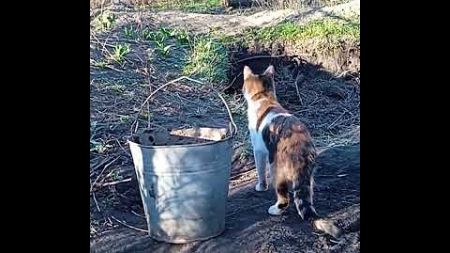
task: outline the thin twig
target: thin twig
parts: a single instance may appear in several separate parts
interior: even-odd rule
[[[93,199],[95,204],[98,211],[98,212],[102,212],[101,211],[96,198],[95,193],[93,193]],[[90,179],[90,183],[93,183],[91,181]]]
[[[96,205],[96,207],[99,213],[100,212],[101,212],[100,208],[95,196],[95,193],[93,193],[93,199]]]
[[[131,225],[127,224],[126,223],[119,220],[113,216],[110,217],[119,223],[131,229],[133,229],[140,232],[147,233],[148,233],[148,231],[144,229],[138,228]]]
[[[108,157],[102,161],[97,165],[91,169],[91,171],[95,171],[96,170],[108,162],[109,162],[110,158],[111,157]]]
[[[217,92],[218,95],[224,104],[227,110],[231,123],[232,124],[234,128],[234,132],[232,133],[233,135],[236,134],[238,129],[234,121],[230,110],[225,100],[219,92]]]
[[[331,129],[336,123],[336,121],[337,123],[339,119],[341,119],[346,112],[345,110],[338,118],[335,118],[337,119],[333,121],[327,128],[327,129]]]
[[[239,74],[235,76],[231,83],[229,85],[222,89],[222,91],[224,91],[230,88],[231,86],[232,88],[232,86],[237,79],[239,77],[243,74],[242,73],[241,71]]]
[[[302,75],[298,75],[300,76],[297,76],[296,80],[294,84],[294,85],[296,89],[297,94],[299,99],[300,105],[303,105],[303,101],[300,94],[298,86],[298,83],[300,78],[298,78]]]
[[[102,183],[108,178],[114,174],[114,173],[118,171],[119,170],[114,170],[114,169],[112,170],[103,178],[101,182],[97,182],[97,185],[101,185],[101,183]]]
[[[150,130],[151,125],[150,110],[150,102],[147,102],[147,106],[148,118],[147,116],[148,123],[148,127]]]
[[[311,109],[302,109],[304,110],[295,111],[296,114],[301,114],[299,113],[311,111]]]
[[[101,51],[105,53],[105,52],[110,56],[112,55],[110,54],[108,48],[107,50],[106,46],[113,47],[115,46],[107,43],[107,42],[109,38],[110,35],[108,35],[104,42],[101,42],[95,35],[91,36],[97,41],[97,43],[101,45],[102,47]],[[95,43],[95,41],[91,41],[94,43]]]
[[[125,154],[129,155],[127,150],[121,145],[119,140],[117,139],[114,140],[116,141],[118,145],[122,150]]]
[[[104,5],[106,0],[102,0],[100,8],[100,13],[103,14],[104,10]]]
[[[91,193],[92,191],[94,186],[97,182],[102,174],[107,168],[121,157],[122,156],[119,156],[117,157],[107,164],[106,164],[100,173],[91,185],[90,190]]]
[[[126,179],[109,182],[105,183],[104,182],[101,186],[103,187],[104,186],[110,186],[126,182],[129,182],[133,179],[131,178],[126,178]]]
[[[145,216],[142,215],[135,212],[136,211],[131,210],[131,214],[132,213],[137,216],[145,219]]]
[[[148,96],[141,105],[141,106],[138,112],[132,125],[132,129],[134,124],[136,124],[136,126],[134,130],[134,133],[136,133],[138,128],[138,118],[144,106],[147,102],[149,102],[150,98],[154,95],[160,90],[168,86],[169,85],[182,80],[185,79],[194,82],[198,84],[204,85],[204,83],[202,82],[186,76],[183,76],[168,82],[159,87]],[[225,100],[220,94],[221,93],[217,92],[218,96],[220,97],[226,108],[232,124],[234,128],[234,133],[237,132],[237,127],[234,121],[230,110]],[[132,132],[133,134],[133,129]]]
[[[185,76],[183,76],[168,82],[164,84],[159,87],[148,96],[141,105],[141,106],[139,110],[135,119],[135,121],[132,125],[136,124],[136,127],[134,131],[136,133],[137,131],[138,123],[138,118],[144,106],[150,99],[153,95],[154,95],[160,90],[168,86],[169,85],[182,80],[185,79],[186,79],[202,84],[204,84],[198,81]]]
[[[109,65],[105,65],[104,67],[110,69],[121,73],[125,73],[125,71],[115,68]]]

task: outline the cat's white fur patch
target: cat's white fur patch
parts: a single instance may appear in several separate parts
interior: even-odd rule
[[[253,148],[255,152],[261,152],[267,155],[268,151],[263,140],[262,135],[262,129],[272,122],[273,119],[279,116],[284,116],[288,117],[293,115],[292,114],[286,113],[278,113],[270,112],[266,115],[257,129],[257,123],[258,119],[257,117],[257,113],[261,104],[261,102],[267,98],[263,98],[256,101],[249,101],[248,106],[248,120],[249,126],[250,136],[252,143]]]
[[[283,209],[279,209],[278,207],[279,203],[278,202],[268,208],[268,213],[272,215],[280,215],[282,214],[284,210]]]
[[[247,94],[243,95],[245,96],[248,102],[248,107],[247,111],[248,117],[248,128],[251,130],[256,130],[257,118],[257,113],[261,105],[261,102],[265,100],[266,100],[266,98],[262,98],[257,100],[258,101],[252,101],[251,98],[247,98],[248,96]]]
[[[289,113],[279,113],[269,112],[264,118],[261,122],[260,127],[259,125],[258,133],[261,134],[263,129],[272,122],[273,119],[279,116],[282,116],[289,117],[293,115]]]

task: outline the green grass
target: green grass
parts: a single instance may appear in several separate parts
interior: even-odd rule
[[[90,152],[95,152],[101,154],[106,153],[109,149],[113,147],[112,145],[106,143],[101,141],[91,140],[90,143]]]
[[[272,0],[272,1],[271,5],[279,7],[284,7],[294,9],[301,9],[310,6],[310,7],[331,6],[340,4],[352,1],[350,0],[321,0],[309,1],[289,0],[285,0],[282,4],[280,1]]]
[[[102,69],[106,68],[106,67],[108,64],[108,62],[103,60],[104,61],[98,61],[92,60],[92,66],[97,67]]]
[[[112,84],[114,85],[110,85],[105,88],[108,90],[114,91],[121,94],[126,90],[126,86],[121,84]]]
[[[104,129],[104,125],[96,121],[92,121],[90,125],[90,130],[91,134],[90,141],[90,152],[105,153],[108,149],[112,147],[112,146],[108,144],[101,139],[94,139],[94,137],[99,130]]]
[[[187,46],[190,41],[190,37],[187,31],[178,29],[174,29],[162,27],[155,31],[151,31],[147,29],[142,32],[143,38],[148,40],[154,43],[155,49],[159,54],[165,58],[169,56],[171,50],[177,46]]]
[[[129,39],[137,39],[138,37],[138,33],[134,27],[132,26],[128,26],[130,27],[124,27],[124,35]]]
[[[359,41],[360,31],[359,18],[353,18],[349,21],[333,19],[328,19],[312,21],[305,24],[299,24],[292,22],[285,22],[271,27],[257,28],[252,28],[245,31],[239,36],[227,36],[213,31],[209,34],[205,35],[193,35],[184,30],[162,27],[156,30],[144,30],[139,33],[143,38],[149,41],[153,44],[155,50],[158,54],[153,56],[157,56],[165,58],[175,56],[171,55],[173,51],[182,52],[185,57],[176,56],[180,63],[184,75],[195,77],[214,84],[227,82],[228,60],[228,52],[227,48],[235,44],[248,45],[256,41],[267,43],[272,43],[276,41],[283,41],[296,44],[300,44],[309,40],[317,40],[322,42],[316,44],[318,48],[332,49],[336,45],[343,40],[353,42]],[[114,60],[118,62],[122,62],[124,57],[130,51],[124,46],[116,46],[113,56]],[[134,37],[134,33],[130,27],[124,33],[129,35],[129,37]]]
[[[183,70],[183,74],[203,78],[210,82],[217,83],[222,83],[227,81],[228,57],[226,48],[217,40],[209,36],[199,36],[194,38],[191,45],[191,49],[188,55],[186,64]]]
[[[155,51],[159,53],[160,56],[167,58],[173,50],[184,49],[181,51],[186,52],[184,59],[180,58],[180,64],[182,64],[183,75],[186,75],[199,78],[209,82],[218,83],[222,83],[227,81],[227,70],[228,59],[227,50],[224,45],[210,35],[195,35],[189,34],[186,30],[178,29],[173,29],[165,27],[161,27],[156,31],[145,30],[142,32],[142,36],[153,43],[155,47]]]
[[[98,31],[105,31],[110,29],[114,26],[116,18],[114,15],[108,12],[103,12],[94,19],[92,24],[95,30]]]
[[[259,29],[251,29],[248,34],[255,39],[265,42],[269,42],[279,40],[301,42],[306,40],[315,39],[329,39],[327,40],[344,39],[354,41],[359,41],[360,33],[360,28],[359,19],[351,22],[329,19],[325,19],[321,20],[312,21],[306,24],[301,25],[291,22],[287,22],[271,27]]]
[[[111,60],[112,60],[118,63],[122,63],[124,60],[127,54],[131,52],[131,49],[129,45],[127,44],[119,44],[114,46],[114,50],[112,54],[110,56]]]
[[[156,1],[150,4],[150,7],[161,10],[177,9],[180,10],[192,12],[205,12],[213,10],[222,7],[221,2],[221,0],[173,0],[169,1],[165,0],[167,1]]]
[[[189,44],[191,36],[189,34],[186,30],[178,29],[173,29],[165,27],[161,27],[156,31],[151,31],[147,29],[143,31],[143,37],[148,40],[155,42],[165,42],[170,39],[174,39],[179,45],[185,45]]]
[[[240,36],[228,36],[220,34],[216,35],[216,36],[221,43],[228,46],[237,45],[248,46],[257,41],[264,43],[271,43],[279,41],[299,44],[314,40],[318,41],[322,41],[325,46],[333,47],[333,45],[343,40],[350,42],[360,42],[360,26],[359,17],[352,17],[349,21],[345,21],[333,19],[327,19],[311,21],[305,24],[298,24],[290,21],[281,23],[277,25],[269,27],[259,28],[256,27],[245,30]]]

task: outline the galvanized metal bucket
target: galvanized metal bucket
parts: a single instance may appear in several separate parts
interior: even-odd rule
[[[219,235],[225,230],[225,216],[231,166],[232,146],[232,139],[236,131],[230,112],[228,112],[235,129],[230,128],[225,138],[210,140],[205,143],[180,145],[160,146],[142,145],[130,139],[129,144],[135,168],[148,227],[149,235],[156,240],[172,243],[185,243],[200,240],[205,240]],[[223,133],[224,129],[202,128],[212,132]],[[222,102],[228,107],[221,96]],[[195,133],[201,133],[196,128]]]

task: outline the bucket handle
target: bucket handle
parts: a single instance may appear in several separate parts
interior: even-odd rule
[[[148,96],[141,105],[140,109],[136,115],[135,119],[131,126],[132,129],[135,124],[134,133],[136,133],[138,129],[138,120],[139,116],[143,109],[146,103],[148,103],[151,97],[155,95],[157,92],[171,84],[175,83],[184,79],[186,79],[193,82],[204,85],[204,83],[186,76],[182,76],[178,78],[168,82],[163,85],[159,87]],[[219,97],[225,106],[227,110],[230,121],[231,135],[234,136],[237,132],[237,127],[235,123],[232,115],[227,103],[220,93],[217,90],[216,93]],[[131,131],[132,135],[133,133],[133,128]],[[150,117],[150,115],[147,116]]]

